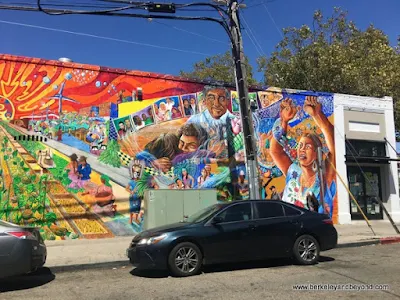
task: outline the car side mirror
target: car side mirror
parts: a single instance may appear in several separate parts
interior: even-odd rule
[[[217,216],[213,218],[212,223],[214,225],[216,225],[223,222],[223,218],[221,216]]]

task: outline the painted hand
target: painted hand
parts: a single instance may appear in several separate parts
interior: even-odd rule
[[[170,169],[172,165],[170,159],[166,157],[164,157],[159,159],[158,159],[153,162],[154,167],[162,171],[162,172],[166,172]]]
[[[240,118],[234,118],[236,119],[232,119],[231,122],[232,130],[235,135],[239,134],[241,130],[241,123]]]
[[[283,122],[287,123],[292,119],[294,118],[296,114],[300,109],[300,107],[296,107],[295,103],[290,98],[286,98],[281,102],[280,109],[280,117]]]
[[[330,208],[328,204],[326,202],[324,206],[325,213],[329,215],[330,213]]]
[[[322,106],[320,102],[319,104],[317,97],[313,96],[307,96],[305,102],[304,101],[304,106],[303,108],[306,113],[313,117],[320,113],[321,113]]]

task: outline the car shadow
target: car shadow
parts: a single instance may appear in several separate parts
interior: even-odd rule
[[[42,286],[49,283],[55,279],[55,275],[52,273],[50,269],[46,268],[42,268],[34,272],[29,274],[0,279],[0,293],[13,291],[24,290]]]
[[[246,270],[251,269],[270,268],[283,267],[287,266],[296,265],[296,263],[291,259],[273,259],[275,260],[256,261],[235,263],[206,266],[202,269],[202,273],[206,274],[210,273],[227,272]],[[130,272],[131,275],[140,277],[149,278],[165,278],[170,276],[170,273],[168,271],[154,270],[144,270],[136,268]],[[331,262],[335,260],[334,258],[326,256],[320,256],[319,263]]]

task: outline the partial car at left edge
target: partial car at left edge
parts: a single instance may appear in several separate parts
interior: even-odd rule
[[[0,278],[4,278],[13,276],[22,275],[32,272],[41,267],[45,264],[47,256],[47,250],[43,240],[38,229],[34,227],[21,226],[0,220]]]

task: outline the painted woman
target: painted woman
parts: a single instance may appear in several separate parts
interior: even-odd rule
[[[75,189],[79,189],[83,188],[83,184],[81,180],[80,179],[78,171],[78,156],[74,153],[68,158],[70,158],[70,162],[69,163],[66,167],[66,170],[68,170],[68,177],[71,181],[71,182],[68,187],[68,188]]]
[[[287,153],[293,148],[286,136],[288,129],[290,120],[292,120],[300,109],[291,99],[284,99],[280,105],[280,114],[273,127],[273,137],[271,140],[270,153],[277,166],[282,172],[286,178],[286,183],[282,200],[303,207],[307,207],[307,192],[311,192],[320,200],[319,213],[327,213],[332,217],[333,201],[336,193],[335,172],[328,161],[335,162],[334,129],[332,125],[322,111],[322,105],[315,96],[306,96],[303,109],[313,120],[323,133],[329,151],[323,161],[325,165],[324,188],[325,193],[324,198],[325,207],[322,207],[322,202],[320,198],[321,184],[318,174],[318,148],[322,147],[322,143],[317,135],[313,133],[303,134],[297,144],[297,159],[293,161]]]

